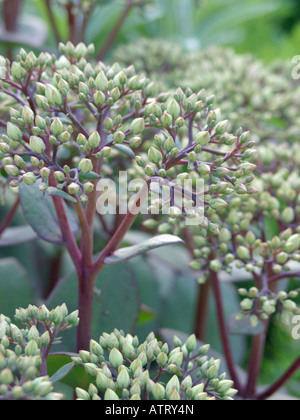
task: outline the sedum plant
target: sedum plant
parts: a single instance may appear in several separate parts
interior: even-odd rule
[[[232,194],[252,194],[257,191],[251,185],[254,165],[248,162],[254,145],[249,134],[240,129],[232,135],[230,121],[220,121],[218,112],[213,109],[214,97],[208,96],[205,90],[195,93],[189,89],[184,92],[180,88],[174,93],[155,94],[155,85],[142,75],[136,75],[133,67],[122,69],[117,63],[110,67],[101,63],[89,63],[89,55],[93,53],[93,46],[86,47],[83,43],[76,46],[70,43],[59,45],[62,55],[58,58],[42,52],[39,57],[21,50],[17,60],[11,63],[1,56],[1,94],[6,107],[2,112],[3,117],[0,121],[3,133],[0,145],[2,184],[20,195],[22,207],[33,228],[42,239],[51,242],[57,242],[57,237],[47,227],[48,220],[42,215],[51,209],[59,223],[58,241],[65,243],[77,273],[78,280],[80,324],[77,330],[77,350],[89,348],[94,289],[96,278],[106,265],[114,262],[113,257],[138,216],[134,210],[145,202],[144,189],[159,181],[169,190],[169,215],[176,216],[181,210],[183,219],[188,215],[199,227],[202,235],[219,233],[218,225],[213,222],[214,215],[228,205]],[[128,182],[139,178],[143,181],[140,191],[131,198],[129,208],[114,232],[110,233],[106,246],[98,256],[94,251],[94,227],[98,197],[96,185],[102,177],[117,182],[120,168],[128,172]],[[193,183],[204,178],[203,200],[191,191],[189,195],[189,212],[174,200],[174,187],[185,193],[184,181],[189,178]],[[51,197],[53,203],[46,200],[35,216],[31,217],[26,210],[28,204],[32,199],[33,192],[39,203],[42,198]],[[165,204],[158,198],[148,210],[161,210]],[[74,218],[70,205],[75,210],[79,227],[79,236],[73,222]],[[131,257],[148,249],[141,244],[139,250],[131,253]],[[4,227],[8,224],[12,216],[10,212]],[[39,222],[40,217],[45,220],[46,226]],[[97,210],[104,210],[102,202]],[[161,245],[168,244],[163,237]]]
[[[251,130],[253,138],[256,142],[277,139],[281,141],[297,141],[297,134],[299,130],[298,105],[300,92],[299,87],[291,77],[292,71],[290,64],[281,62],[266,66],[248,54],[239,55],[229,48],[212,46],[199,51],[187,52],[175,44],[171,47],[168,42],[161,40],[154,40],[142,39],[137,42],[120,47],[114,52],[113,58],[126,65],[132,62],[137,63],[137,70],[143,71],[154,80],[158,80],[162,87],[169,89],[179,86],[183,88],[189,87],[195,90],[206,88],[209,94],[216,94],[215,108],[219,108],[233,122],[235,130],[241,126],[247,130]],[[169,49],[169,54],[164,54],[165,58],[162,62],[162,52]],[[179,61],[178,56],[182,57]]]
[[[47,375],[47,361],[50,351],[60,334],[69,329],[77,326],[79,321],[78,316],[78,311],[69,314],[65,304],[51,311],[48,310],[45,306],[37,307],[31,305],[26,309],[21,308],[16,311],[15,318],[20,327],[12,323],[11,320],[3,315],[0,315],[0,400],[59,400],[63,398],[63,395],[54,392],[54,385],[52,380]]]
[[[226,379],[226,374],[219,375],[220,360],[209,359],[207,355],[210,346],[203,346],[198,349],[195,335],[190,336],[184,345],[178,337],[174,338],[174,349],[170,352],[168,344],[158,341],[152,332],[144,343],[140,344],[138,338],[116,330],[111,334],[105,334],[101,336],[99,342],[91,341],[90,352],[85,351],[79,352],[79,357],[73,358],[75,365],[83,365],[85,369],[95,380],[86,391],[77,387],[76,392],[79,400],[133,400],[227,400],[231,400],[237,391],[233,389],[233,382]]]
[[[21,325],[20,329],[8,318],[0,314],[0,400],[60,400],[64,395],[54,392],[55,385],[66,377],[74,368],[83,367],[89,378],[87,390],[77,387],[76,392],[78,400],[183,400],[232,400],[237,391],[233,389],[233,382],[226,379],[226,374],[218,375],[220,361],[208,357],[209,346],[202,346],[198,349],[195,335],[191,336],[184,345],[176,336],[174,340],[174,350],[170,351],[168,344],[158,341],[152,332],[141,345],[138,338],[117,330],[110,334],[104,333],[98,342],[91,340],[89,351],[80,351],[78,355],[71,357],[71,363],[63,367],[50,378],[47,374],[47,361],[52,347],[61,333],[78,325],[78,311],[68,314],[67,306],[63,304],[50,312],[45,305],[38,307],[30,305],[27,309],[19,308],[16,312],[15,319]],[[79,384],[73,382],[74,388]]]

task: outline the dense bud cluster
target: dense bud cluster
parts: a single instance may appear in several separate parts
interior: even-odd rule
[[[170,189],[170,180],[177,179],[178,185],[184,185],[184,180],[189,179],[194,183],[198,179],[204,179],[207,185],[202,202],[195,207],[195,197],[190,197],[193,208],[192,217],[202,218],[202,227],[213,231],[217,229],[203,214],[203,207],[212,212],[217,212],[227,206],[227,201],[232,193],[255,193],[255,189],[250,186],[252,179],[251,174],[256,167],[248,162],[254,152],[250,134],[240,129],[232,134],[230,121],[221,119],[218,110],[213,109],[214,96],[208,96],[205,90],[195,93],[189,88],[184,93],[180,88],[174,94],[166,93],[155,96],[155,85],[142,75],[136,75],[133,66],[123,69],[117,63],[110,67],[100,63],[93,65],[87,59],[93,52],[93,46],[86,47],[83,43],[76,46],[70,43],[60,45],[60,50],[63,55],[59,58],[43,53],[38,56],[21,50],[17,60],[11,64],[2,57],[0,61],[2,98],[13,100],[6,122],[2,121],[1,125],[5,130],[0,142],[1,172],[14,191],[20,183],[32,185],[39,181],[40,192],[56,195],[63,191],[65,199],[75,202],[80,199],[84,204],[95,187],[95,183],[101,176],[117,174],[116,162],[122,158],[123,166],[133,179],[140,178],[148,181],[162,179]],[[174,209],[170,212],[176,215],[178,210]]]
[[[293,80],[291,66],[280,63],[269,66],[265,66],[250,55],[238,55],[228,48],[220,47],[211,47],[195,52],[184,52],[176,43],[172,47],[163,40],[156,41],[144,39],[134,43],[120,47],[115,54],[121,63],[137,62],[140,71],[144,71],[154,80],[159,80],[161,85],[168,89],[178,86],[184,88],[189,87],[195,90],[206,88],[209,94],[217,94],[216,105],[230,118],[236,129],[241,125],[252,132],[255,141],[273,139],[283,140],[287,139],[297,141],[300,122],[298,114],[298,106],[300,94],[299,85]],[[170,52],[165,54],[163,64],[160,58],[162,53],[166,48]],[[151,62],[146,58],[151,56]],[[176,66],[173,65],[176,59]],[[158,67],[157,63],[162,63]]]
[[[21,308],[16,311],[15,320],[23,326],[20,328],[11,322],[11,320],[3,315],[0,315],[0,400],[60,400],[63,396],[54,392],[54,388],[49,378],[41,375],[42,366],[47,362],[45,358],[48,354],[51,347],[55,342],[56,337],[63,332],[78,325],[78,311],[69,314],[65,304],[51,311],[44,306],[40,307],[30,306],[26,309]]]
[[[227,379],[225,374],[219,375],[220,360],[209,359],[207,355],[210,346],[204,346],[197,350],[197,339],[192,335],[184,344],[175,336],[174,343],[174,350],[170,351],[169,346],[157,340],[154,334],[150,334],[145,342],[140,344],[138,338],[116,330],[111,334],[105,334],[101,336],[99,342],[92,341],[90,345],[90,352],[82,351],[79,358],[73,358],[75,364],[84,366],[87,373],[96,379],[87,390],[76,388],[78,400],[174,400],[231,400],[236,393],[233,388],[233,382]]]
[[[195,246],[194,259],[190,267],[202,273],[198,282],[203,283],[210,277],[210,273],[225,271],[231,276],[235,269],[248,274],[244,277],[252,277],[255,285],[249,292],[243,288],[240,292],[244,299],[241,304],[243,312],[239,319],[246,315],[250,315],[252,324],[256,326],[259,319],[264,320],[278,311],[283,314],[283,319],[288,321],[289,313],[299,314],[300,310],[295,302],[298,296],[298,290],[283,290],[275,286],[280,280],[300,277],[300,232],[299,227],[300,215],[299,200],[300,196],[299,161],[299,154],[296,146],[290,146],[283,149],[272,149],[267,146],[260,146],[256,161],[258,169],[254,185],[258,191],[257,195],[253,197],[246,195],[242,199],[238,197],[232,199],[230,209],[226,209],[221,212],[215,222],[221,226],[220,234],[217,238],[209,237],[205,238],[195,235],[193,239]]]

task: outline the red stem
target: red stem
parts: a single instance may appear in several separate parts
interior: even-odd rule
[[[20,199],[18,198],[15,203],[6,216],[0,226],[0,236],[2,235],[5,230],[10,224],[18,208],[20,203]]]
[[[220,331],[224,352],[226,359],[229,371],[232,379],[234,381],[235,387],[238,391],[242,392],[242,386],[238,377],[233,357],[230,343],[225,319],[224,310],[221,291],[218,276],[216,272],[211,272],[211,276],[212,286],[215,298],[216,303],[218,320]]]
[[[268,389],[256,397],[257,400],[265,400],[269,398],[273,395],[284,386],[287,381],[300,369],[300,358],[298,358],[294,363],[280,379],[273,385]]]
[[[98,56],[99,61],[103,60],[109,51],[111,47],[114,43],[123,25],[129,14],[134,6],[134,2],[133,0],[129,0],[124,10],[115,26],[111,32],[109,36],[101,50]]]

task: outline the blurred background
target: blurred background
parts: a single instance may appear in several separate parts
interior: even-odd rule
[[[299,52],[300,32],[300,4],[298,0],[244,0],[241,5],[240,0],[158,0],[139,11],[137,8],[128,16],[117,37],[114,46],[136,40],[141,37],[159,37],[179,43],[191,51],[211,45],[223,45],[230,46],[240,53],[250,52],[259,58],[266,62],[281,58],[289,59]],[[10,3],[13,12],[11,17],[2,12],[3,20],[0,31],[1,52],[9,45],[20,45],[39,50],[43,49],[56,50],[56,36],[50,28],[51,18],[47,10],[47,0],[2,0],[2,3]],[[94,42],[98,48],[117,20],[124,5],[121,0],[97,0],[86,29],[86,42]],[[53,13],[57,28],[57,37],[64,41],[69,37],[63,9],[59,5],[64,1],[57,1]]]
[[[74,41],[82,41],[95,44],[97,53],[105,60],[113,61],[115,49],[122,52],[122,46],[134,43],[142,38],[160,38],[174,43],[189,51],[197,51],[210,46],[228,46],[239,54],[249,53],[267,65],[280,59],[290,62],[293,56],[300,54],[300,0],[193,0],[157,0],[139,8],[134,8],[125,16],[116,33],[110,33],[124,12],[125,2],[120,0],[94,0],[94,7],[88,11],[89,19],[82,22],[83,31],[73,35]],[[98,331],[111,330],[116,327],[135,331],[142,337],[159,328],[171,328],[187,334],[193,332],[196,307],[197,286],[194,276],[188,268],[190,256],[180,248],[173,247],[146,257],[140,257],[119,267],[108,268],[97,286],[99,291],[96,297],[96,305],[99,310],[94,316]],[[12,317],[15,307],[44,302],[52,307],[66,301],[70,310],[75,310],[77,305],[76,281],[71,264],[64,250],[37,239],[19,211],[5,237],[0,237],[0,279],[10,279],[10,282],[2,282],[0,290],[0,312]],[[66,42],[70,37],[67,12],[62,5],[69,0],[0,0],[1,13],[0,36],[0,54],[12,58],[21,47],[38,53],[42,51],[57,52],[58,41]],[[274,325],[269,335],[263,372],[260,379],[262,384],[275,380],[299,353],[299,343],[292,342],[284,328]],[[227,316],[239,312],[239,300],[236,291],[240,283],[223,282],[223,290]],[[209,312],[206,339],[216,351],[222,352],[215,316],[215,306],[211,298]],[[245,368],[248,354],[249,337],[237,335],[232,337],[236,362]],[[0,223],[16,198],[5,197],[0,189],[0,197],[4,206],[0,207]],[[289,392],[300,397],[299,379],[289,383]],[[129,245],[141,240],[142,233],[135,231],[127,239]],[[112,291],[108,280],[112,276],[118,285]],[[101,249],[104,243],[99,232],[97,246]],[[72,349],[74,337],[70,337],[66,349]],[[166,49],[163,54],[170,55]],[[127,300],[122,296],[131,296]],[[107,41],[111,34],[109,46]]]

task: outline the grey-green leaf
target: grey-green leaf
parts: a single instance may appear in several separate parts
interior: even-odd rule
[[[60,197],[68,201],[75,203],[78,201],[73,197],[67,193],[63,191],[53,187],[49,187],[47,190],[47,194],[50,196],[55,196]]]
[[[30,226],[19,226],[15,227],[11,227],[6,229],[1,236],[0,241],[0,247],[14,246],[20,244],[29,242],[37,238],[36,234]]]
[[[105,264],[115,264],[123,262],[142,254],[144,254],[154,249],[162,247],[176,244],[183,243],[182,239],[176,236],[165,234],[167,235],[161,235],[154,237],[139,244],[133,246],[120,249],[110,256],[105,259]]]
[[[28,223],[38,236],[40,238],[51,243],[62,243],[63,239],[58,219],[56,213],[52,198],[50,196],[42,194],[39,189],[39,181],[35,185],[29,186],[24,183],[20,184],[20,196],[21,206],[25,217]],[[78,225],[75,216],[65,203],[65,209],[70,226],[71,229],[74,234],[78,232]]]
[[[61,368],[50,378],[50,382],[53,384],[55,384],[59,382],[64,378],[73,370],[74,366],[75,366],[73,362],[72,362],[65,365]]]

